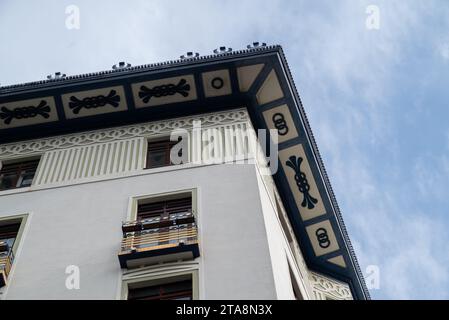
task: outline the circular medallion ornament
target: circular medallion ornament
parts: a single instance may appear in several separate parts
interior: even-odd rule
[[[213,78],[211,82],[211,86],[215,89],[220,89],[224,86],[224,82],[223,79],[219,77],[214,77],[216,78]]]

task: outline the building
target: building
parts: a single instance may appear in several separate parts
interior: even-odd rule
[[[254,43],[247,50],[235,51],[222,47],[209,56],[188,53],[179,60],[135,67],[121,63],[109,71],[76,76],[55,75],[48,80],[0,88],[0,299],[369,299],[368,293],[308,122],[281,47]],[[258,146],[271,144],[254,134],[261,129],[267,129],[273,141],[278,140],[276,157],[267,162]],[[267,171],[276,162],[279,168],[270,175]],[[183,160],[175,164],[174,158]]]

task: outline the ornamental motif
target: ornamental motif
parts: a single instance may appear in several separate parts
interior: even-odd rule
[[[314,208],[318,201],[318,200],[313,197],[309,192],[310,190],[310,186],[308,182],[307,178],[304,172],[302,172],[300,167],[303,160],[303,157],[290,156],[288,161],[286,161],[286,165],[292,168],[295,172],[295,180],[299,190],[303,195],[303,200],[301,206],[305,208],[312,209]]]
[[[149,88],[143,85],[140,87],[139,96],[145,104],[153,97],[157,98],[172,95],[179,94],[183,96],[183,97],[187,97],[191,88],[185,79],[181,79],[177,84],[166,84]]]
[[[216,77],[212,79],[211,84],[212,87],[217,90],[223,88],[224,84],[224,80],[220,77]]]
[[[69,106],[72,110],[74,114],[78,114],[82,108],[90,109],[93,108],[103,107],[107,105],[110,105],[115,108],[119,106],[120,97],[115,90],[111,90],[107,96],[101,95],[96,96],[92,97],[87,97],[80,100],[74,96],[71,96],[70,99]]]
[[[328,233],[326,229],[321,227],[316,230],[315,235],[316,235],[319,246],[324,249],[329,247],[331,243],[329,238]]]
[[[316,299],[321,300],[333,299],[338,300],[353,300],[348,284],[335,280],[313,272],[309,272],[309,277],[314,293]]]
[[[41,100],[41,102],[36,106],[32,106],[18,107],[11,110],[4,106],[0,110],[0,119],[4,120],[4,124],[9,125],[13,119],[20,119],[33,118],[39,116],[41,116],[47,120],[50,116],[50,111],[51,111],[50,107],[45,100]]]
[[[112,129],[92,131],[41,139],[0,145],[0,159],[9,159],[26,156],[30,156],[48,151],[92,144],[108,142],[116,140],[122,140],[140,136],[150,136],[155,135],[168,134],[174,130],[181,128],[188,130],[192,128],[195,121],[200,121],[203,128],[221,125],[237,124],[248,121],[248,115],[245,109],[238,109],[230,111],[205,114],[174,119],[170,119],[154,122],[117,127]]]
[[[278,134],[282,136],[288,134],[289,130],[285,118],[283,114],[278,112],[279,113],[275,113],[272,117],[272,120],[276,129],[278,130]]]

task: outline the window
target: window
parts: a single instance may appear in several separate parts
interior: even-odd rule
[[[187,264],[175,262],[172,263],[143,270],[139,270],[135,272],[129,272],[123,276],[122,280],[121,299],[128,300],[199,300],[199,275],[198,264],[193,262]]]
[[[173,165],[173,164],[170,158],[170,151],[173,146],[179,142],[176,141],[165,140],[163,141],[149,142],[147,150],[147,158],[146,167],[147,169],[160,167]],[[182,150],[180,150],[178,154],[182,158]]]
[[[186,243],[196,239],[196,229],[195,220],[192,213],[192,198],[190,196],[181,198],[161,201],[150,203],[142,203],[138,204],[137,215],[137,221],[143,224],[145,231],[141,231],[148,243],[144,246],[163,246],[173,244],[177,244],[181,242]]]
[[[14,258],[22,232],[25,216],[20,216],[22,217],[10,218],[5,219],[0,217],[0,288],[6,285],[8,280],[9,275],[14,261]]]
[[[121,267],[129,269],[165,262],[184,260],[193,260],[200,255],[194,205],[193,201],[195,192],[191,190],[161,194],[154,196],[142,196],[132,199],[130,210],[130,220],[122,223],[123,236],[120,250],[118,255]]]
[[[35,160],[31,160],[7,164],[3,164],[0,170],[0,190],[6,190],[11,189],[31,186],[34,177],[39,163],[39,159]]]
[[[137,283],[130,287],[128,293],[128,300],[192,300],[193,296],[192,279],[191,278],[184,280],[173,278],[175,279],[166,279],[167,282],[150,284],[151,282],[143,286]]]
[[[0,257],[3,253],[3,255],[8,255],[11,251],[13,247],[20,227],[20,223],[13,223],[15,224],[3,225],[5,226],[0,226]]]
[[[178,199],[168,200],[151,203],[142,203],[138,205],[137,216],[137,220],[157,219],[160,220],[175,220],[186,216],[187,215],[191,215],[192,209],[192,200],[191,196]]]

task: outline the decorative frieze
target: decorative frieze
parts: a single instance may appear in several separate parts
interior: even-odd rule
[[[281,143],[298,137],[298,132],[294,123],[293,118],[289,109],[288,105],[284,104],[267,110],[263,112],[263,116],[266,124],[269,129],[277,130],[278,136],[278,142]]]
[[[184,78],[181,78],[176,85],[171,83],[157,86],[149,88],[144,85],[140,86],[139,97],[144,103],[148,103],[152,97],[157,98],[179,94],[184,97],[187,97],[191,88],[190,86]]]
[[[337,251],[339,247],[334,231],[331,224],[329,220],[325,220],[306,227],[306,230],[312,245],[314,252],[316,256],[320,256]]]
[[[304,149],[302,145],[300,144],[279,151],[279,158],[285,174],[287,178],[290,188],[303,221],[309,220],[316,217],[324,215],[326,212],[319,190],[317,186]]]
[[[132,84],[135,106],[139,108],[162,105],[193,100],[197,99],[196,87],[194,77],[193,75],[187,75],[183,76],[147,81]]]
[[[41,155],[40,165],[32,186],[65,183],[74,183],[81,180],[106,176],[136,172],[144,168],[146,159],[147,139],[164,136],[169,137],[173,133],[179,133],[182,128],[187,135],[188,161],[197,164],[214,164],[237,160],[246,159],[251,155],[253,146],[248,140],[250,139],[247,112],[242,110],[231,111],[136,125],[105,130],[6,145],[0,146],[0,160],[7,160],[19,157]]]
[[[36,106],[17,107],[11,110],[6,107],[2,107],[0,110],[0,117],[4,122],[5,125],[9,125],[12,121],[14,119],[20,120],[21,119],[38,117],[39,115],[45,119],[49,118],[49,114],[51,110],[46,101],[42,99],[39,104]]]
[[[346,283],[338,281],[311,271],[309,274],[309,279],[311,283],[316,300],[353,300],[349,286]]]
[[[222,70],[218,70],[214,71],[206,72],[202,74],[202,78],[205,96],[208,97],[213,97],[231,94],[232,93],[231,82],[229,72],[226,68]]]
[[[58,120],[57,114],[54,101],[52,97],[43,97],[45,98],[40,98],[4,103],[0,103],[0,129],[4,129],[27,125],[39,124]]]
[[[122,86],[116,86],[114,87],[102,88],[91,90],[67,93],[61,96],[65,114],[68,119],[97,115],[127,110],[126,100],[124,90]]]
[[[107,142],[132,138],[142,136],[148,137],[168,134],[177,129],[192,129],[194,121],[200,121],[202,127],[224,126],[248,121],[248,115],[245,109],[238,109],[230,111],[206,114],[159,121],[113,128],[60,136],[35,140],[0,145],[0,160],[10,159],[43,154],[44,152],[61,149]]]

